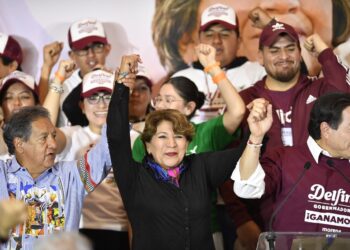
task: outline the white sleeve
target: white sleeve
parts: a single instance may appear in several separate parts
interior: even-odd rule
[[[265,183],[264,179],[265,177],[265,173],[263,169],[259,163],[256,169],[250,177],[249,179],[245,180],[241,180],[239,165],[240,161],[238,161],[234,170],[230,178],[234,181],[234,185],[233,189],[236,194],[240,197],[243,198],[254,199],[261,198],[265,191]]]

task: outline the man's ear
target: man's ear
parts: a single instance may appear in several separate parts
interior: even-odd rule
[[[68,53],[69,56],[71,60],[75,61],[75,56],[73,51],[71,49]]]
[[[188,116],[194,111],[196,107],[196,103],[193,101],[188,102],[185,106],[185,115]]]
[[[15,146],[15,151],[19,153],[23,153],[24,149],[23,148],[23,140],[21,138],[17,137],[16,136],[13,140],[14,148]]]
[[[106,56],[110,53],[111,49],[111,45],[109,44],[105,44],[104,48],[105,46],[105,50]]]
[[[330,133],[332,129],[327,122],[322,122],[320,125],[320,132],[321,138],[325,138],[326,139],[330,137],[331,135],[331,133]]]

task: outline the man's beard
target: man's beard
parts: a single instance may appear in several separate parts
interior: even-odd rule
[[[284,71],[278,71],[274,73],[272,73],[269,69],[265,68],[266,71],[268,75],[272,76],[274,79],[280,82],[283,82],[288,83],[297,75],[300,70],[300,63],[297,68],[292,67]]]

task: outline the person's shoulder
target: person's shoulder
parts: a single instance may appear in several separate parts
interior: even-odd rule
[[[193,81],[194,81],[199,77],[203,77],[204,73],[205,72],[201,69],[196,68],[192,67],[188,67],[188,68],[181,70],[178,71],[174,73],[171,77],[171,78],[178,77],[185,77]]]
[[[66,126],[58,128],[67,136],[70,136],[74,134],[81,133],[85,132],[84,131],[83,127],[79,125],[74,125],[76,126]]]

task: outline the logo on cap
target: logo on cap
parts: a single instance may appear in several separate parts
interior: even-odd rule
[[[101,91],[105,91],[112,92],[114,83],[114,74],[111,73],[103,70],[95,70],[85,75],[83,79],[82,90],[81,96],[84,97],[88,97],[97,92]]]
[[[205,30],[211,25],[217,23],[221,24],[222,25],[226,28],[231,30],[236,29],[238,29],[236,15],[233,9],[228,6],[221,4],[215,4],[208,7],[208,8],[203,11],[201,18],[201,25],[200,30],[204,31]]]
[[[277,24],[272,25],[272,31],[280,30],[284,30],[285,28],[284,29],[284,24],[280,23],[275,23]]]

